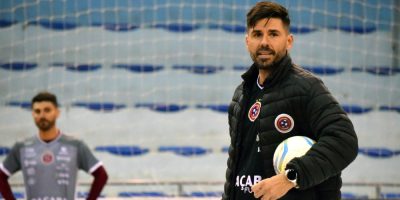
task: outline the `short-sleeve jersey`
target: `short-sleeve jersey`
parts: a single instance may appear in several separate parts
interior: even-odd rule
[[[72,137],[60,134],[56,139],[48,143],[41,140],[38,136],[29,138],[22,142],[18,142],[14,145],[6,158],[0,168],[9,176],[19,170],[22,170],[28,200],[42,200],[46,199],[63,200],[68,200],[75,199],[75,188],[77,180],[78,168],[92,174],[101,164],[95,157],[85,143]]]

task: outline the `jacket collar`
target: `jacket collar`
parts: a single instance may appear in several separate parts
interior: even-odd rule
[[[279,62],[274,65],[270,74],[267,78],[264,83],[264,88],[269,88],[275,85],[283,79],[288,73],[292,66],[292,62],[290,57],[291,56],[287,55],[286,56],[282,58]],[[245,85],[254,81],[256,81],[258,76],[259,72],[258,68],[254,62],[249,69],[242,76],[243,81],[244,79]]]

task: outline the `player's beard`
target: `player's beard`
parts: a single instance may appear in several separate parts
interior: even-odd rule
[[[47,131],[51,129],[51,128],[55,126],[55,120],[48,120],[43,118],[41,119],[40,120],[35,122],[37,127],[38,127],[39,130],[43,131]]]
[[[260,71],[261,70],[265,70],[270,71],[274,65],[280,61],[286,54],[286,51],[282,52],[277,52],[267,47],[261,47],[254,53],[250,53],[250,55],[252,59]],[[260,51],[267,52],[268,52],[270,56],[270,58],[260,58],[257,56],[261,55]]]

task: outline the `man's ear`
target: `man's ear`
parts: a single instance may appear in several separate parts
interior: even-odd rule
[[[291,34],[289,34],[287,40],[287,48],[286,48],[288,52],[291,48],[292,48],[294,40],[294,36]]]
[[[249,37],[247,32],[245,36],[245,40],[247,51],[248,49],[248,42],[249,44],[248,37]]]
[[[60,114],[61,111],[60,110],[57,106],[56,109],[56,117],[58,118]]]

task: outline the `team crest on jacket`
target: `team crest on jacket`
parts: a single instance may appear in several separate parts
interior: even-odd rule
[[[292,117],[290,115],[286,114],[281,114],[277,116],[274,123],[275,123],[275,128],[281,133],[287,133],[291,131],[293,129],[294,125],[294,121]]]
[[[254,122],[257,118],[260,112],[261,108],[261,102],[257,101],[250,107],[248,114],[248,117],[251,122]]]

